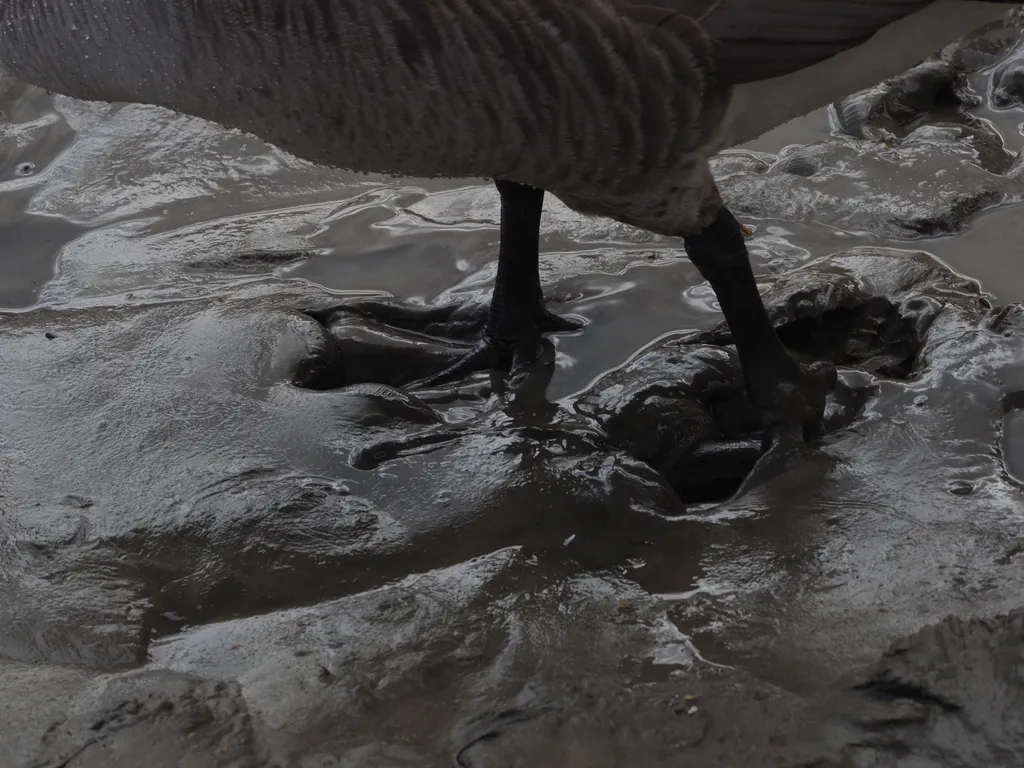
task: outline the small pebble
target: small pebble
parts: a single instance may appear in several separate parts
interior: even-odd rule
[[[56,334],[52,332],[46,332],[44,335],[46,339],[51,340],[53,340],[57,338]]]

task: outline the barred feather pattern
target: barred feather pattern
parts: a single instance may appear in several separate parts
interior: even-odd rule
[[[502,178],[546,189],[579,211],[606,216],[664,234],[688,235],[702,228],[721,206],[707,163],[729,100],[729,89],[716,84],[710,39],[684,13],[608,0],[90,0],[4,0],[0,5],[0,63],[21,80],[76,98],[154,104],[246,131],[307,160],[343,168],[405,176]]]

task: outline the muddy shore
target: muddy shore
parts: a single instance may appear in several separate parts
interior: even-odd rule
[[[1024,15],[1015,10],[978,36],[952,45],[915,69],[717,158],[715,171],[727,203],[755,232],[750,249],[781,336],[797,355],[836,362],[841,384],[829,402],[829,435],[783,469],[742,482],[757,456],[757,432],[714,297],[676,243],[603,220],[582,219],[550,200],[543,223],[542,279],[553,310],[584,318],[585,330],[551,339],[550,365],[508,382],[482,375],[443,390],[408,392],[402,383],[441,366],[454,334],[470,340],[494,277],[498,200],[487,183],[379,179],[310,166],[252,139],[150,107],[81,103],[11,82],[0,83],[0,266],[0,637],[0,766],[15,768],[181,766],[336,768],[715,766],[1020,766],[1024,760],[1024,271],[1020,268],[1024,209]]]

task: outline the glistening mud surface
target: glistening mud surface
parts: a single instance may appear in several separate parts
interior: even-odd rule
[[[831,358],[842,370],[823,445],[794,458],[785,474],[757,476],[726,504],[757,456],[757,436],[713,297],[676,244],[601,220],[581,220],[551,201],[544,219],[544,278],[553,309],[587,319],[585,331],[551,340],[552,365],[507,383],[480,376],[447,390],[412,393],[393,387],[443,365],[444,331],[470,334],[493,278],[497,208],[487,184],[395,182],[311,167],[247,138],[146,107],[82,104],[6,82],[0,178],[0,393],[0,766],[578,767],[661,766],[1019,766],[1024,760],[1024,597],[1024,323],[1021,254],[1022,38],[1019,14],[909,73],[717,159],[717,173],[730,205],[757,231],[750,248],[786,344],[808,359]]]

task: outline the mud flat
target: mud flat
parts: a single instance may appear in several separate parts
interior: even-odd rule
[[[756,428],[713,297],[675,244],[610,222],[581,219],[554,204],[544,220],[546,290],[556,309],[586,318],[586,331],[551,340],[552,364],[508,382],[481,375],[448,390],[409,392],[401,384],[442,364],[453,338],[471,339],[493,275],[497,203],[486,184],[386,181],[312,167],[247,138],[147,107],[82,104],[7,82],[0,188],[3,288],[0,348],[0,764],[21,768],[108,766],[461,766],[1019,766],[1024,760],[1024,313],[1020,255],[1022,107],[1021,18],[1017,13],[905,74],[803,120],[807,141],[772,146],[787,129],[715,161],[724,196],[755,233],[751,249],[781,335],[798,356],[832,359],[842,370],[823,444],[743,482],[758,454]]]

